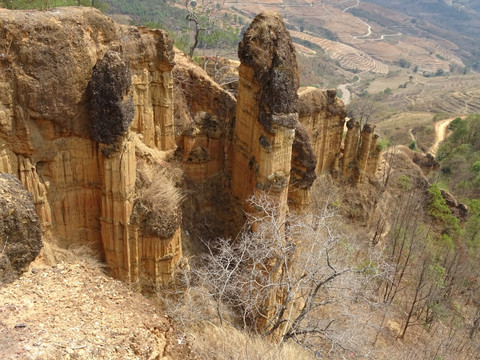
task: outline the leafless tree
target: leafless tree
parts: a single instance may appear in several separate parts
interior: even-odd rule
[[[215,313],[221,323],[226,322],[242,324],[242,328],[284,341],[291,339],[318,352],[320,343],[329,343],[332,348],[348,349],[362,347],[358,335],[352,336],[361,326],[349,326],[357,315],[350,313],[350,308],[345,306],[347,297],[358,300],[362,295],[360,279],[365,277],[371,264],[367,261],[360,265],[348,266],[355,254],[355,248],[343,234],[334,230],[333,224],[335,217],[333,213],[292,215],[283,220],[280,215],[280,205],[265,196],[251,198],[248,202],[251,209],[245,227],[236,239],[218,239],[207,244],[207,253],[191,261],[191,270],[186,275],[190,286],[194,285],[203,300],[203,304],[211,309],[210,314]],[[233,313],[238,315],[238,319],[232,318]]]
[[[355,98],[347,105],[347,114],[349,118],[354,118],[360,122],[361,128],[365,124],[373,122],[373,121],[380,111],[381,107],[380,102],[376,101],[369,95],[364,96]]]
[[[194,52],[199,43],[200,34],[208,29],[208,27],[213,25],[215,21],[215,16],[216,10],[222,6],[223,1],[213,0],[199,0],[198,2],[195,0],[185,0],[185,8],[188,12],[186,19],[189,23],[193,25],[193,43],[189,50],[189,56],[193,57]]]
[[[418,240],[422,237],[427,236],[421,228],[421,195],[418,189],[414,188],[409,190],[403,196],[398,199],[398,203],[393,208],[392,217],[393,221],[391,231],[387,238],[386,251],[386,255],[390,260],[391,267],[387,272],[388,276],[386,278],[383,297],[384,302],[391,303],[395,298],[404,288],[403,284],[407,274],[411,267],[416,266],[415,262],[424,248],[424,244]]]

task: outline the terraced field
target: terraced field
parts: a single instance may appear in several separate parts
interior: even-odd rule
[[[451,62],[464,67],[461,59],[453,53],[458,49],[454,43],[438,38],[437,40],[409,35],[412,26],[411,17],[396,13],[362,1],[352,0],[339,2],[335,0],[284,0],[270,0],[262,1],[237,0],[224,3],[252,17],[261,10],[274,10],[280,12],[287,22],[297,26],[301,24],[308,31],[302,32],[298,31],[292,32],[292,36],[309,41],[318,45],[334,59],[338,61],[341,67],[348,70],[370,71],[379,74],[387,74],[390,69],[389,65],[396,63],[401,59],[405,59],[413,67],[417,66],[420,72],[434,73],[440,69],[448,73]],[[326,29],[335,35],[328,40],[316,35],[315,29]],[[369,13],[368,18],[357,17],[354,12],[359,9],[365,13]],[[382,20],[375,21],[380,16]]]
[[[411,135],[412,130],[419,136],[433,128],[432,120],[437,113],[446,113],[456,116],[480,112],[480,74],[438,76],[432,77],[434,73],[450,73],[452,65],[461,70],[466,66],[459,55],[466,57],[463,46],[466,40],[447,35],[443,29],[447,24],[426,24],[421,21],[421,15],[413,12],[390,10],[383,7],[383,1],[347,0],[272,0],[264,1],[236,0],[233,6],[252,16],[260,10],[275,10],[280,12],[290,26],[292,37],[302,44],[296,48],[315,62],[315,55],[305,48],[306,41],[317,45],[343,69],[359,73],[356,81],[346,75],[344,83],[338,87],[354,97],[366,90],[369,94],[383,93],[381,102],[383,119],[378,117],[377,130],[382,136],[397,144],[409,145],[412,140]],[[384,93],[386,89],[390,89],[390,96]]]
[[[448,73],[450,67],[450,63],[454,63],[461,67],[464,66],[460,58],[450,51],[441,46],[437,43],[432,41],[417,38],[409,36],[400,36],[390,39],[391,43],[384,41],[367,41],[365,40],[361,43],[355,45],[366,52],[370,55],[383,61],[391,63],[404,59],[411,64],[412,68],[417,66],[419,72],[435,73],[439,68]]]
[[[354,97],[366,89],[371,95],[391,88],[391,95],[381,95],[384,119],[377,124],[377,129],[386,137],[397,143],[409,144],[411,139],[408,131],[421,127],[430,128],[432,119],[436,113],[448,113],[454,116],[480,112],[480,74],[458,75],[427,77],[441,70],[448,74],[452,65],[461,70],[465,65],[459,54],[465,55],[462,43],[453,36],[442,36],[442,26],[447,24],[427,24],[417,21],[422,15],[401,11],[389,10],[382,6],[383,1],[345,0],[341,1],[335,0],[235,0],[231,5],[252,17],[260,10],[278,10],[290,26],[292,37],[302,44],[296,48],[315,62],[315,55],[305,47],[307,41],[317,45],[343,69],[359,73],[356,81],[347,75],[340,87]],[[315,72],[317,66],[313,65],[309,72]],[[400,59],[404,59],[403,67],[400,67]]]
[[[419,109],[428,107],[440,110],[437,112],[456,113],[463,113],[467,114],[476,113],[480,113],[480,89],[476,88],[473,89],[459,90],[448,93],[429,102],[425,101],[424,99],[420,99],[415,107]]]
[[[362,72],[367,71],[382,74],[387,74],[389,70],[387,65],[379,61],[374,59],[366,53],[360,50],[354,48],[348,45],[326,39],[319,38],[302,32],[294,31],[290,31],[292,37],[308,41],[318,46],[330,56],[334,59],[337,60],[342,68],[353,70],[358,70]]]
[[[400,111],[407,109],[414,111],[428,111],[434,113],[438,113],[442,112],[456,114],[467,114],[480,112],[480,74],[460,75],[455,75],[427,78],[414,73],[411,80],[404,82],[407,84],[406,88],[395,89],[394,94],[384,100],[385,104]],[[370,92],[374,93],[382,91],[389,79],[377,79],[366,89]],[[392,79],[390,83],[396,83],[396,79]]]

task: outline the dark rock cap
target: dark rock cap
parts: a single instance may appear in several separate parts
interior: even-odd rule
[[[36,213],[32,195],[27,191],[19,180],[13,175],[4,173],[0,173],[0,285],[14,280],[20,276],[21,274],[36,257],[39,253],[42,247],[42,234],[39,220]]]
[[[89,84],[90,107],[92,120],[92,139],[98,142],[109,144],[113,144],[117,139],[117,137],[126,133],[134,117],[134,112],[133,97],[131,93],[132,79],[129,65],[118,52],[108,50],[103,59],[99,60],[93,69],[92,78]]]
[[[261,89],[258,94],[259,110],[259,121],[267,131],[273,134],[278,126],[295,129],[298,116],[292,115],[298,113],[298,99],[297,90],[299,86],[298,69],[294,47],[289,33],[285,26],[281,16],[275,12],[263,12],[255,17],[239,45],[238,55],[240,60],[243,64],[253,68],[255,78]]]

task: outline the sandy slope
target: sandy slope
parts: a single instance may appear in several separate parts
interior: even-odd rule
[[[0,359],[6,359],[191,359],[190,347],[186,342],[184,334],[176,331],[170,320],[164,316],[143,296],[128,289],[126,285],[103,274],[98,267],[83,261],[77,261],[73,263],[62,263],[52,266],[35,264],[30,271],[14,283],[0,289]]]

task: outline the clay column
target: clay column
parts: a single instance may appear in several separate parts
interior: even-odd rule
[[[239,56],[240,60],[238,97],[234,135],[234,160],[232,185],[233,193],[241,202],[253,194],[260,196],[266,194],[283,205],[282,217],[286,215],[286,204],[290,175],[292,148],[298,116],[298,71],[294,48],[289,34],[280,15],[274,12],[263,12],[254,19],[239,46]]]

